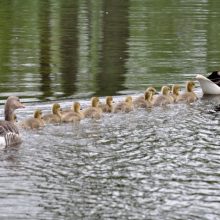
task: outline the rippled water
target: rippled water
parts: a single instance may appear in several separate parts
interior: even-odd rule
[[[148,86],[152,84],[158,88],[165,84],[179,83],[183,86],[185,81],[194,77],[198,73],[204,74],[219,68],[220,47],[219,38],[220,27],[219,22],[220,16],[218,12],[220,2],[216,0],[209,1],[179,0],[175,1],[171,0],[147,0],[114,1],[100,0],[93,1],[83,0],[67,0],[63,1],[53,0],[38,1],[34,0],[30,1],[26,0],[18,1],[2,1],[0,12],[0,43],[1,47],[0,54],[0,89],[1,95],[0,100],[5,100],[8,95],[13,94],[21,96],[26,102],[30,102],[72,98],[87,98],[94,94],[99,96],[124,94],[143,91]]]
[[[38,219],[155,219],[220,219],[220,172],[219,151],[220,141],[219,112],[213,112],[214,107],[220,103],[220,97],[203,97],[198,84],[196,90],[200,100],[192,105],[178,104],[163,108],[155,108],[151,110],[139,110],[126,114],[105,114],[101,120],[84,120],[77,124],[48,125],[44,129],[36,131],[21,130],[24,142],[19,146],[0,151],[0,219]],[[45,112],[49,111],[53,100],[59,101],[63,108],[70,106],[73,101],[78,100],[84,108],[92,95],[98,95],[103,100],[105,95],[113,95],[116,101],[123,99],[126,94],[137,95],[141,93],[150,85],[154,85],[157,89],[166,84],[178,83],[183,87],[186,80],[191,79],[198,73],[205,73],[219,68],[220,47],[219,38],[220,27],[219,18],[220,1],[215,0],[209,1],[136,0],[124,1],[113,0],[79,1],[71,0],[17,1],[1,1],[0,14],[0,99],[2,104],[8,95],[18,95],[27,105],[26,109],[17,111],[18,120],[29,117],[37,107]],[[3,106],[0,106],[0,115],[3,115]]]
[[[9,149],[2,151],[0,165],[1,169],[0,186],[1,190],[0,211],[1,219],[46,219],[218,219],[220,215],[219,207],[220,197],[220,192],[219,188],[220,180],[219,170],[220,142],[219,112],[211,111],[216,103],[220,101],[218,97],[202,98],[192,105],[178,104],[163,108],[155,108],[151,110],[136,110],[127,114],[105,114],[101,120],[84,119],[79,125],[68,124],[58,125],[49,125],[40,131],[22,131],[24,141],[20,147]],[[30,114],[36,106],[27,106],[26,110],[20,110],[17,115],[22,118]],[[49,111],[50,103],[39,106],[45,111]],[[65,107],[69,106],[71,101],[60,103]],[[85,107],[89,102],[81,100]],[[116,97],[117,101],[123,97]]]

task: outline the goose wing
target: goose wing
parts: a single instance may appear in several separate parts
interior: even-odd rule
[[[17,127],[13,122],[5,121],[0,121],[0,136],[4,136],[8,133],[10,132],[11,133],[19,134],[19,131]]]

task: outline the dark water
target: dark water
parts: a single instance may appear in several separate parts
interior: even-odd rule
[[[128,114],[109,114],[98,120],[84,120],[79,124],[52,125],[38,131],[21,131],[23,142],[20,146],[0,151],[0,219],[124,219],[220,219],[220,149],[220,141],[219,112],[212,111],[215,105],[220,104],[220,97],[203,97],[198,84],[196,90],[200,100],[192,105],[178,104],[163,108],[155,108],[150,111],[136,110]],[[62,1],[49,0],[0,1],[0,83],[1,103],[9,94],[19,95],[28,107],[17,112],[18,121],[30,116],[37,107],[46,112],[50,110],[52,102],[48,100],[58,100],[63,108],[70,106],[73,100],[79,100],[84,108],[92,95],[99,95],[103,101],[105,95],[113,95],[116,101],[123,99],[126,94],[137,95],[153,84],[158,89],[165,84],[179,83],[183,87],[186,80],[194,78],[197,73],[205,73],[219,68],[220,47],[219,38],[220,29],[219,16],[220,1],[170,0],[166,1],[140,0],[121,1],[117,0],[105,1],[68,0]],[[0,112],[3,116],[2,105]]]
[[[220,5],[218,0],[208,1],[180,1],[167,1],[141,0],[119,1],[115,0],[109,1],[90,1],[86,0],[74,1],[69,0],[63,1],[48,0],[42,1],[32,0],[15,1],[1,1],[0,16],[0,43],[1,47],[0,54],[0,85],[1,99],[5,99],[9,94],[17,94],[28,102],[48,100],[61,98],[90,97],[93,93],[100,96],[111,95],[117,95],[137,91],[141,91],[152,84],[159,88],[163,84],[170,84],[176,82],[182,84],[188,79],[192,78],[198,73],[206,73],[219,68],[220,47],[219,38],[220,26],[218,9]]]

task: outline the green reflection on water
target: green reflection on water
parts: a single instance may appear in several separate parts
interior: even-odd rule
[[[147,86],[152,84],[159,88],[162,85],[176,82],[183,84],[185,80],[194,77],[196,73],[205,73],[219,68],[220,46],[218,35],[220,31],[219,15],[218,10],[220,2],[216,0],[212,1],[174,1],[132,0],[128,1],[106,0],[89,1],[85,0],[75,1],[70,0],[62,1],[51,0],[41,1],[17,1],[2,1],[0,11],[0,84],[1,100],[11,94],[16,94],[29,101],[63,98],[89,97],[93,94],[101,96],[118,94],[144,90]]]

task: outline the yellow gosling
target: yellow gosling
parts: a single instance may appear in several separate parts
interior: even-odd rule
[[[167,86],[163,86],[161,89],[161,94],[156,97],[154,102],[153,105],[156,106],[163,106],[171,103],[170,90],[171,89]]]
[[[152,107],[152,100],[153,92],[149,90],[150,91],[145,91],[144,96],[144,97],[141,96],[136,98],[133,102],[134,107],[137,108],[147,108]]]
[[[39,109],[38,109],[34,112],[34,116],[26,119],[27,120],[22,121],[20,125],[22,125],[20,126],[26,129],[39,129],[41,127],[45,126],[45,124],[42,118],[42,111]]]
[[[179,98],[180,92],[180,86],[178,84],[174,84],[172,87],[172,93],[171,94],[172,102],[176,103],[178,98]]]
[[[146,92],[150,92],[152,93],[151,97],[151,101],[150,99],[151,103],[155,97],[154,96],[157,92],[155,88],[151,86],[149,87],[148,87],[145,91],[144,95],[142,95],[138,97],[135,99],[134,99],[133,103],[134,107],[139,108],[137,107],[142,107],[138,105],[143,105],[140,103],[145,103],[146,98],[145,96]],[[145,108],[144,106],[143,108]]]
[[[99,106],[99,98],[97,97],[92,97],[91,102],[91,106],[87,108],[83,111],[83,113],[85,117],[85,118],[89,118],[100,119],[102,115],[102,110]]]
[[[43,119],[45,123],[61,123],[61,121],[62,117],[60,104],[56,103],[54,105],[53,103],[52,109],[52,113],[44,115],[42,119]]]
[[[99,106],[102,110],[103,112],[110,113],[113,111],[113,106],[112,102],[113,104],[113,100],[112,96],[107,96],[106,99],[106,103],[104,104],[99,104]]]
[[[157,90],[153,87],[151,86],[147,88],[145,92],[149,92],[148,91],[152,92],[151,102],[152,101],[153,101],[154,96],[157,92]]]
[[[186,91],[178,97],[177,101],[182,102],[192,103],[196,101],[198,98],[196,94],[195,94],[193,90],[195,86],[195,83],[192,81],[188,81],[186,84]]]
[[[125,101],[119,102],[115,107],[113,111],[114,113],[123,112],[129,112],[133,110],[133,105],[132,98],[133,97],[129,96],[125,98]]]
[[[79,102],[75,102],[72,107],[72,110],[69,112],[64,113],[66,114],[62,114],[62,122],[78,122],[82,119],[84,118],[84,114],[82,113],[80,109],[81,109],[80,103]]]

